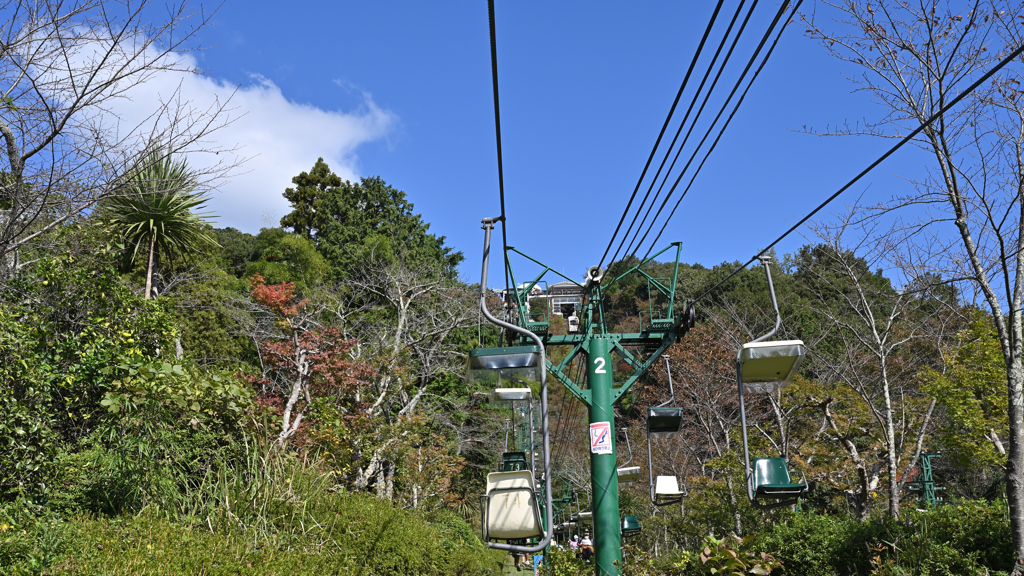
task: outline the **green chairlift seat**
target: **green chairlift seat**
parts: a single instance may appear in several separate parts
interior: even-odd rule
[[[639,534],[642,530],[642,525],[637,516],[633,515],[627,515],[622,518],[621,525],[621,532],[622,536],[631,536]]]
[[[793,482],[785,459],[776,457],[774,458],[758,458],[753,460],[752,469],[754,493],[756,499],[777,499],[792,500],[795,504],[795,499],[807,493],[807,482],[801,471],[802,482],[798,483]],[[788,505],[788,503],[782,503],[778,505]]]
[[[650,407],[647,412],[648,434],[649,438],[667,438],[672,436],[679,432],[682,424],[683,409],[678,407]]]
[[[502,454],[501,471],[506,472],[526,470],[531,469],[525,452],[506,452]]]

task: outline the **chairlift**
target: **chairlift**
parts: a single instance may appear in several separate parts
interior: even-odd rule
[[[489,473],[487,477],[487,491],[484,496],[485,502],[483,508],[483,536],[485,541],[492,539],[502,539],[506,540],[534,538],[543,536],[543,527],[532,474],[528,469],[518,471]]]
[[[532,391],[527,382],[515,377],[508,377],[514,382],[524,386],[520,388],[495,388],[490,395],[490,403],[498,405],[508,405],[512,407],[514,417],[514,407],[516,401],[527,401],[529,405],[530,435],[530,461],[527,467],[526,452],[508,452],[508,430],[506,429],[505,451],[502,455],[502,462],[501,471],[516,471],[526,469],[535,470],[535,454],[533,450],[534,425]]]
[[[770,257],[760,257],[766,273],[773,306],[776,313],[776,324],[770,332],[742,346],[737,355],[737,380],[739,396],[745,471],[748,497],[755,506],[762,509],[768,509],[796,504],[808,490],[806,478],[801,471],[801,482],[794,482],[785,459],[780,457],[755,458],[751,464],[748,447],[748,435],[745,408],[745,393],[775,393],[787,384],[793,378],[806,354],[804,344],[801,340],[764,341],[775,334],[782,323],[770,272]]]
[[[485,237],[479,298],[481,314],[491,323],[522,335],[527,341],[532,340],[536,345],[472,350],[469,355],[468,380],[472,383],[487,383],[492,389],[502,389],[503,380],[539,382],[542,443],[542,468],[543,490],[539,492],[535,476],[536,469],[489,473],[487,477],[486,493],[481,496],[482,536],[488,547],[516,553],[535,553],[544,550],[551,542],[553,535],[553,510],[550,474],[551,467],[546,368],[543,342],[535,332],[495,318],[486,307],[487,279],[491,233],[498,218],[487,218],[482,221]],[[513,543],[511,541],[538,538],[539,542],[532,546]],[[546,514],[542,515],[539,501],[543,493]],[[506,540],[502,544],[492,540]]]
[[[647,445],[650,492],[651,501],[657,506],[662,506],[680,503],[683,495],[678,486],[678,482],[676,476],[654,476],[652,458],[651,439],[669,438],[678,433],[681,427],[682,419],[682,408],[666,406],[674,401],[674,391],[669,361],[669,357],[664,355],[670,391],[670,399],[665,402],[654,407],[649,407],[647,413]]]
[[[627,515],[622,518],[621,525],[621,532],[622,536],[631,536],[639,534],[642,530],[642,524],[636,515]]]
[[[623,432],[625,436],[629,458],[623,466],[617,468],[617,480],[620,485],[631,484],[637,481],[640,475],[640,466],[627,466],[631,461],[633,457],[629,441],[628,429],[623,428]]]

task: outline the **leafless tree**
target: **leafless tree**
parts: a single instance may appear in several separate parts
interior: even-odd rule
[[[133,89],[164,73],[196,74],[187,55],[192,48],[196,32],[207,24],[211,15],[185,1],[156,9],[149,0],[127,3],[106,0],[30,1],[12,0],[0,3],[0,14],[6,16],[0,27],[0,158],[0,279],[18,268],[19,252],[65,222],[94,207],[97,201],[123,191],[126,171],[147,150],[161,144],[169,154],[212,152],[206,137],[228,121],[227,101],[218,101],[204,109],[185,99],[179,90],[159,96],[141,120],[124,111],[133,98]],[[204,186],[230,169],[225,161],[204,169],[199,179]],[[167,15],[160,21],[150,21],[159,10]]]
[[[899,286],[873,270],[890,269],[895,277],[909,270],[895,268],[900,250],[893,242],[901,237],[888,232],[876,233],[874,226],[853,226],[860,212],[853,208],[834,225],[817,224],[815,228],[821,243],[807,252],[797,273],[799,285],[810,300],[806,303],[822,321],[818,345],[812,346],[811,362],[820,380],[844,384],[856,393],[875,425],[865,427],[863,432],[880,438],[889,493],[889,515],[900,516],[900,492],[907,476],[899,471],[905,457],[915,464],[930,426],[936,400],[925,398],[919,389],[917,376],[928,363],[942,365],[942,349],[961,326],[957,303],[929,297],[928,283],[913,276],[901,279],[905,285]],[[860,502],[878,481],[878,470],[871,468],[854,442],[837,425],[829,400],[815,401],[824,415],[823,430],[850,454],[860,474]],[[846,244],[850,236],[856,236],[851,246]],[[857,506],[859,511],[866,514],[865,506]]]
[[[414,414],[424,398],[430,398],[429,385],[443,373],[461,372],[463,359],[450,337],[456,330],[472,327],[477,321],[474,295],[448,276],[436,264],[426,263],[418,265],[369,254],[348,282],[353,290],[370,309],[350,325],[349,332],[359,341],[356,359],[373,365],[377,375],[365,391],[368,417],[382,420],[372,453],[364,469],[358,470],[356,488],[365,488],[371,483],[390,485],[393,481],[395,466],[388,456],[389,447],[397,440],[389,435],[388,426]]]
[[[913,191],[877,206],[875,216],[899,209],[910,209],[914,218],[907,217],[904,235],[918,245],[943,247],[933,252],[932,267],[946,278],[961,279],[984,301],[993,315],[1006,364],[1008,394],[1009,442],[1006,478],[1015,556],[1014,575],[1024,574],[1024,363],[1024,334],[1022,330],[1022,305],[1024,301],[1024,208],[1024,107],[1019,78],[1022,63],[1019,58],[956,108],[949,111],[921,132],[915,143],[930,156],[928,176],[912,179]],[[975,0],[961,5],[932,0],[911,3],[873,0],[842,0],[830,5],[842,14],[832,25],[811,24],[810,31],[838,59],[854,65],[858,72],[850,78],[885,110],[879,121],[839,133],[865,133],[894,138],[917,128],[997,62],[1022,44],[1020,5],[998,0]]]

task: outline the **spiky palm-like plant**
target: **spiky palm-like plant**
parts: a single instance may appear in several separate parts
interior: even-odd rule
[[[107,205],[108,219],[115,225],[125,242],[128,262],[133,264],[144,246],[148,248],[148,259],[146,275],[145,299],[151,299],[154,261],[157,252],[167,257],[179,256],[186,259],[206,247],[217,245],[216,240],[202,229],[209,213],[193,212],[204,207],[209,198],[207,194],[196,191],[197,178],[184,159],[175,159],[162,148],[157,148],[144,155],[128,173],[125,193],[110,199]]]

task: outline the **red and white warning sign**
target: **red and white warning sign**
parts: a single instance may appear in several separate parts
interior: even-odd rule
[[[590,425],[590,436],[591,452],[595,454],[612,454],[612,443],[610,422],[595,422]]]

